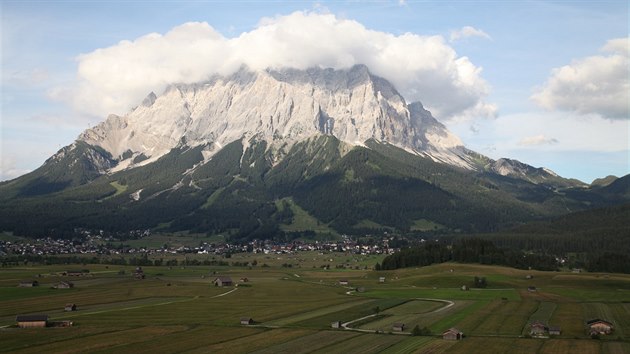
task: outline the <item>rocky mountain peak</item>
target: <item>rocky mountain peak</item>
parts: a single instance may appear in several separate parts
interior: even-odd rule
[[[429,156],[437,161],[472,168],[459,139],[451,133],[417,102],[409,105],[388,81],[372,74],[365,65],[356,65],[348,69],[312,68],[304,70],[290,69],[270,69],[263,71],[253,71],[244,67],[228,77],[216,76],[205,82],[183,85],[170,85],[162,95],[149,94],[142,104],[123,117],[111,116],[104,122],[82,134],[78,139],[102,148],[120,161],[128,159],[130,163],[121,163],[117,168],[132,168],[134,158],[140,155],[147,157],[142,163],[148,164],[183,143],[189,146],[208,145],[219,147],[243,138],[268,141],[271,147],[280,145],[288,148],[297,142],[322,134],[331,135],[350,145],[362,145],[369,139],[387,142],[413,153]]]

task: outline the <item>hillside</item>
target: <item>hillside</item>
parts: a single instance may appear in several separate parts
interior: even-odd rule
[[[20,235],[72,237],[83,229],[98,230],[123,236],[140,229],[158,232],[187,232],[230,236],[234,241],[255,238],[295,237],[293,208],[281,208],[280,200],[290,199],[314,221],[337,233],[358,234],[391,231],[400,233],[421,232],[487,232],[566,213],[630,201],[626,176],[606,185],[589,187],[580,182],[562,177],[545,168],[537,168],[512,159],[494,160],[468,149],[418,102],[408,104],[390,83],[374,75],[362,64],[346,70],[323,69],[250,71],[245,67],[230,77],[216,77],[198,84],[172,85],[161,95],[152,94],[125,116],[110,115],[104,122],[83,132],[75,142],[56,153],[37,170],[14,180],[0,183],[0,231],[9,231]]]

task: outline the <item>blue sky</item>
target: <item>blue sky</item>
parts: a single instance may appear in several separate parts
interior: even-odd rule
[[[330,15],[338,22],[351,21],[361,28],[403,41],[407,32],[414,38],[437,38],[440,55],[458,65],[465,59],[464,67],[479,70],[458,93],[448,91],[458,83],[448,82],[449,74],[463,70],[446,71],[436,79],[434,91],[423,79],[422,73],[410,81],[391,79],[403,87],[401,92],[414,92],[414,85],[420,85],[418,98],[470,148],[493,158],[509,157],[540,167],[547,167],[566,177],[578,178],[586,182],[611,174],[619,176],[630,173],[628,98],[628,1],[316,1],[5,1],[1,2],[2,58],[1,162],[0,180],[11,179],[36,168],[60,148],[71,143],[81,131],[102,121],[108,113],[124,114],[123,105],[102,105],[95,100],[114,94],[107,78],[86,75],[79,67],[91,68],[90,63],[112,63],[114,50],[121,46],[120,41],[131,41],[139,53],[139,39],[151,33],[163,35],[188,22],[206,23],[226,40],[237,38],[244,33],[257,34],[261,26],[270,21],[288,27],[296,11],[314,15]],[[396,62],[390,69],[378,63],[381,76],[401,74]],[[131,92],[149,93],[150,86],[143,86],[143,77],[137,77]],[[313,45],[332,44],[341,39],[331,36],[327,38],[311,38]],[[422,45],[410,49],[409,57],[423,61]],[[334,49],[329,55],[343,55],[343,49]],[[132,89],[121,84],[121,93]],[[154,56],[173,54],[149,52]],[[372,60],[354,55],[355,60]],[[457,55],[448,59],[450,51]]]

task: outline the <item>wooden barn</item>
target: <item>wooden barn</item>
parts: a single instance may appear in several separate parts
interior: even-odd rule
[[[463,338],[464,334],[463,332],[455,328],[450,328],[442,333],[442,336],[444,340],[460,340]]]
[[[76,304],[72,303],[65,304],[64,311],[69,312],[76,311],[77,309],[77,308]]]
[[[561,335],[561,327],[557,326],[550,326],[548,329],[549,335]]]
[[[392,327],[392,331],[397,332],[403,332],[405,328],[405,324],[403,323],[394,323]]]
[[[15,317],[17,323],[20,328],[42,328],[47,326],[48,320],[48,315],[19,315]]]
[[[60,283],[55,286],[55,288],[60,289],[69,289],[74,287],[74,284],[71,282],[61,281]]]
[[[39,282],[35,280],[29,280],[25,281],[21,281],[18,285],[18,287],[34,287],[39,286]]]
[[[220,287],[228,286],[232,286],[233,284],[233,282],[231,278],[229,277],[222,276],[215,278],[213,281],[214,285]]]

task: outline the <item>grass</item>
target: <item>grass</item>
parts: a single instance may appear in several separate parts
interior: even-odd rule
[[[216,189],[207,199],[203,206],[200,208],[205,209],[206,209],[213,205],[218,199],[221,194],[225,189],[225,187],[221,187],[217,189]]]
[[[579,352],[581,354],[596,354],[600,353],[600,343],[596,341],[588,340],[577,340],[555,339],[550,339],[552,340],[545,341],[538,353],[541,354],[554,354]]]
[[[483,301],[477,301],[470,303],[465,303],[460,309],[449,316],[442,318],[430,326],[430,330],[434,333],[440,333],[450,328],[455,327],[461,330],[465,333],[469,333],[474,328],[483,320],[483,313],[480,311],[487,306],[489,302]]]
[[[128,188],[128,187],[129,186],[120,184],[118,181],[114,181],[109,183],[109,184],[116,189],[116,192],[112,195],[105,198],[103,199],[105,200],[113,198],[124,193]]]
[[[280,200],[276,201],[276,206],[279,210],[283,208],[282,201],[287,202],[293,213],[293,219],[291,224],[281,224],[280,227],[283,231],[293,232],[298,231],[312,230],[319,234],[329,234],[337,239],[340,235],[334,230],[327,225],[329,224],[322,223],[316,218],[311,215],[294,202],[291,198],[285,198]]]
[[[470,332],[474,334],[485,335],[520,335],[526,326],[529,318],[536,309],[538,304],[533,301],[521,301],[517,302],[509,301],[503,303],[494,311],[486,317],[486,319]]]
[[[411,226],[411,231],[429,231],[442,229],[445,227],[444,226],[438,223],[436,223],[432,221],[424,219],[418,219],[420,220],[415,220],[413,224]]]
[[[543,342],[538,340],[511,338],[493,338],[490,340],[487,338],[477,337],[475,338],[467,338],[459,342],[448,349],[448,354],[476,354],[497,353],[524,354],[537,353]]]
[[[394,229],[395,228],[389,226],[383,225],[368,219],[364,219],[359,222],[353,226],[354,228],[365,229],[372,229],[379,230],[383,229],[393,231]]]
[[[53,320],[72,320],[76,326],[68,328],[25,329],[7,328],[0,330],[0,352],[23,353],[57,352],[96,353],[150,353],[161,352],[204,353],[208,352],[309,353],[506,353],[627,353],[630,349],[630,302],[623,302],[624,296],[604,297],[612,293],[624,294],[630,286],[630,277],[624,275],[572,274],[553,272],[532,272],[501,267],[459,264],[447,264],[382,272],[348,269],[321,270],[319,264],[346,265],[370,264],[375,258],[339,253],[306,252],[293,255],[267,255],[237,254],[227,261],[268,263],[269,267],[225,267],[221,266],[173,267],[143,267],[148,278],[140,281],[131,278],[132,266],[70,265],[43,266],[34,264],[0,269],[0,326],[14,325],[16,314],[45,313]],[[333,321],[351,321],[374,313],[377,306],[380,316],[355,325],[361,328],[390,330],[393,322],[404,321],[409,331],[416,325],[428,326],[435,337],[361,333],[329,328]],[[615,333],[598,341],[590,339],[584,329],[584,322],[592,317],[607,318],[615,324]],[[527,324],[535,319],[563,328],[561,337],[547,339],[526,339]],[[226,296],[215,297],[234,289],[211,287],[212,277],[219,274],[236,278],[249,277],[248,287],[240,287]],[[465,291],[441,284],[460,284],[476,275],[486,276],[493,288]],[[438,335],[448,327],[455,327],[467,334],[463,341],[444,341]],[[91,271],[89,276],[71,278],[58,275],[62,270],[85,267]],[[340,278],[348,279],[352,287],[366,287],[366,292],[346,295],[347,288],[337,285]],[[17,288],[19,280],[35,278],[39,273],[40,288]],[[48,287],[62,280],[74,281],[75,289],[55,290]],[[420,299],[449,299],[454,305],[436,312],[444,304]],[[241,326],[238,319],[251,316],[258,326]],[[69,313],[62,310],[65,303],[76,303],[80,311]],[[525,290],[528,284],[533,284],[541,290],[533,295]],[[182,240],[198,242],[197,236],[188,235]],[[172,236],[159,235],[153,241],[161,242]],[[282,268],[281,263],[292,263],[294,268]],[[534,274],[534,279],[526,280],[525,274]],[[384,284],[377,281],[382,275],[387,279]],[[118,275],[118,270],[126,270],[126,275]],[[588,294],[598,294],[591,300]]]
[[[477,300],[486,301],[505,298],[509,300],[516,301],[520,300],[518,293],[513,289],[476,289],[468,291],[463,291],[458,288],[451,288],[445,289],[441,288],[435,289],[409,288],[389,288],[385,289],[375,289],[366,293],[366,295],[372,297],[395,298],[404,298],[408,299],[419,298],[449,299],[452,300]]]
[[[314,353],[320,353],[324,354],[331,353],[338,353],[342,354],[353,353],[378,353],[386,350],[405,339],[405,336],[393,335],[373,335],[366,334],[357,336],[343,342],[328,346],[313,352]]]
[[[294,323],[295,326],[299,326],[319,328],[330,328],[332,321],[339,321],[346,322],[373,314],[376,307],[383,311],[401,304],[405,302],[403,300],[395,299],[379,299],[375,300],[369,299],[367,303],[359,298],[354,300],[354,306],[346,308],[342,310],[333,312],[327,312],[326,314],[316,317],[312,317],[303,321]],[[361,302],[357,302],[358,299]]]
[[[333,346],[338,343],[343,342],[360,335],[356,332],[340,331],[320,331],[314,333],[263,349],[253,352],[256,354],[265,354],[288,353],[296,354],[309,353],[323,348],[329,346]]]

